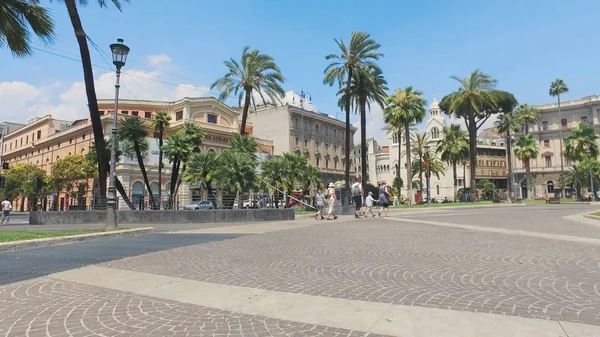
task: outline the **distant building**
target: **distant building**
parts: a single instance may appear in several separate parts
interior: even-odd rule
[[[282,106],[269,106],[260,108],[248,115],[248,121],[252,122],[254,135],[259,138],[273,141],[275,155],[280,155],[287,152],[305,155],[311,165],[319,168],[322,172],[324,185],[344,180],[345,150],[345,123],[325,114],[307,110],[287,104]],[[353,138],[356,131],[356,127],[351,127],[350,144],[351,148],[350,155],[353,156]],[[355,168],[351,167],[351,175]]]
[[[3,144],[4,137],[10,133],[15,131],[25,126],[25,124],[16,123],[10,122],[5,122],[7,121],[0,123],[0,159],[2,156],[3,151],[4,147]]]

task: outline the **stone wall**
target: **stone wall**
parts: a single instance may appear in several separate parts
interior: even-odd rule
[[[173,211],[169,210],[161,211],[118,211],[118,222],[121,224],[151,224],[188,223],[208,223],[231,222],[277,221],[278,220],[295,220],[295,214],[293,209],[252,209],[248,210],[219,210]],[[29,219],[29,224],[34,225],[57,224],[73,224],[96,223],[104,223],[106,211],[69,211],[67,212],[30,212]]]

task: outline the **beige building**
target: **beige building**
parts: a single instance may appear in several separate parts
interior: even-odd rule
[[[3,159],[11,163],[27,163],[37,165],[50,174],[53,162],[69,155],[85,155],[91,146],[93,139],[91,122],[87,119],[72,122],[54,119],[50,116],[45,116],[6,136],[3,146]],[[226,148],[232,135],[239,132],[238,121],[238,112],[223,104],[213,97],[205,98],[185,98],[174,102],[127,100],[120,100],[118,115],[120,119],[130,116],[146,119],[150,129],[150,122],[156,111],[167,111],[172,118],[170,127],[166,131],[165,137],[178,131],[185,122],[194,122],[207,134],[199,150],[220,152]],[[116,174],[136,207],[142,207],[148,203],[148,196],[138,164],[134,154],[124,153],[116,169]],[[170,164],[165,159],[162,181],[158,182],[158,139],[148,137],[149,151],[143,155],[153,195],[157,195],[160,187],[165,201],[170,187]],[[181,206],[193,200],[206,199],[213,199],[218,196],[212,193],[207,196],[201,196],[199,187],[183,182],[176,197],[176,203]],[[54,210],[68,209],[69,205],[79,204],[77,200],[71,199],[67,194],[60,191],[55,191],[56,197],[51,196],[42,203],[43,209]],[[112,128],[114,100],[98,100],[105,138],[109,138]],[[261,153],[273,154],[273,141],[258,139]],[[83,202],[88,207],[93,207],[90,181],[88,195]],[[127,205],[119,198],[119,209],[126,209]],[[248,125],[246,130],[252,135],[252,126]],[[28,201],[25,200],[24,210],[28,208]],[[153,131],[149,129],[149,135],[153,135]]]
[[[345,149],[345,123],[325,114],[306,110],[287,104],[282,106],[271,106],[259,108],[257,112],[249,114],[248,121],[252,121],[254,136],[274,142],[274,155],[280,155],[287,152],[307,155],[310,164],[321,169],[324,183],[344,181]],[[351,136],[350,140],[351,148],[350,154],[353,155],[353,138],[356,131],[356,127],[351,127]],[[351,167],[351,173],[355,169]]]
[[[539,156],[531,161],[531,171],[534,181],[535,197],[548,197],[560,192],[561,158],[559,131],[561,131],[563,140],[563,150],[565,145],[564,138],[570,134],[570,129],[576,128],[579,123],[591,123],[599,134],[600,130],[600,96],[588,96],[581,99],[561,102],[561,115],[559,120],[558,111],[558,103],[536,106],[541,110],[539,122],[529,126],[529,131],[533,133],[538,143]],[[532,193],[531,189],[527,189],[525,181],[525,168],[523,162],[517,159],[514,166],[515,174],[517,183],[521,185],[524,199]],[[568,172],[572,163],[563,156],[564,172]],[[571,187],[565,187],[566,196],[572,196]]]

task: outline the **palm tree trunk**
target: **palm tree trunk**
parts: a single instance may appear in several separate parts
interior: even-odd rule
[[[174,193],[176,186],[177,179],[177,175],[179,168],[179,162],[178,158],[174,158],[172,165],[171,175],[170,182],[170,186],[168,202],[168,209],[172,209],[173,203]]]
[[[71,21],[78,44],[82,63],[87,100],[94,137],[94,141],[96,149],[98,172],[98,178],[100,199],[99,201],[102,206],[106,203],[107,181],[107,176],[109,161],[105,156],[105,143],[101,119],[99,114],[94,82],[94,78],[92,64],[86,37],[77,8],[76,0],[65,0],[65,4]]]
[[[419,202],[421,202],[423,199],[423,159],[421,151],[419,154],[419,177],[419,188],[421,193],[420,194],[420,198]]]
[[[148,190],[149,200],[151,209],[156,209],[156,204],[155,202],[153,193],[150,186],[146,170],[145,171],[145,166],[138,142],[134,142],[134,148],[138,162],[146,187]]]
[[[560,152],[559,150],[561,168],[560,170],[561,192],[561,198],[565,197],[564,175],[564,168],[563,147],[562,126],[561,109],[560,98],[560,94],[557,95],[558,101],[558,108],[559,130],[559,140]]]
[[[528,193],[528,199],[532,199],[533,197],[532,185],[531,180],[530,163],[530,159],[527,159],[526,166],[526,174],[527,180],[526,184]]]
[[[401,173],[401,154],[402,150],[401,145],[402,145],[401,138],[402,134],[401,133],[401,129],[399,129],[397,133],[398,141],[398,159],[396,177],[397,175],[397,180],[399,184],[399,190],[398,192],[401,197],[401,194],[402,196],[400,187]]]
[[[342,205],[349,205],[349,199],[351,194],[350,187],[351,189],[350,180],[350,139],[351,135],[350,130],[350,118],[351,96],[351,81],[353,74],[353,69],[351,66],[348,70],[348,77],[346,83],[346,92],[345,113],[346,117],[345,134],[345,155],[346,159],[345,164],[345,191],[344,196],[342,199]]]
[[[508,194],[508,203],[512,203],[512,199],[513,193],[516,201],[516,191],[514,191],[513,170],[512,165],[511,144],[510,131],[508,131],[506,135],[506,155],[505,153],[506,158],[508,171],[507,175],[508,189],[507,188]]]
[[[456,202],[457,202],[457,179],[458,181],[457,174],[457,162],[455,161],[454,160],[452,164],[453,166],[453,176],[454,192],[453,197],[454,195],[453,201]]]
[[[361,175],[363,180],[363,184],[368,183],[367,168],[367,154],[366,131],[366,98],[364,99],[361,98],[360,105],[360,114],[361,136]]]
[[[160,211],[161,207],[162,199],[162,178],[163,156],[163,129],[161,128],[159,132],[159,160],[158,175],[159,187],[158,198],[157,207]]]
[[[476,180],[476,176],[477,154],[477,134],[476,123],[474,119],[475,118],[471,118],[468,127],[469,137],[470,159],[470,201],[475,201],[476,195],[476,187],[477,189]]]
[[[116,178],[115,181],[116,188],[123,200],[131,210],[135,210],[135,206],[133,205],[126,192],[122,184],[118,178]]]
[[[414,204],[414,197],[412,179],[412,165],[411,161],[410,142],[410,132],[409,128],[411,123],[405,123],[404,127],[406,142],[406,148],[405,152],[407,167],[407,171],[406,175],[407,179],[408,193],[409,202],[411,205]],[[399,154],[400,156],[400,149]],[[400,157],[399,162],[400,164]]]
[[[244,90],[246,90],[245,95],[245,101],[242,114],[242,120],[241,124],[240,135],[245,135],[245,130],[247,121],[247,117],[251,100],[252,91],[247,89]]]
[[[186,169],[186,164],[184,164],[182,170],[180,174],[177,174],[177,181],[175,185],[175,188],[173,194],[173,198],[175,198],[178,192],[180,185],[182,181],[181,178]]]

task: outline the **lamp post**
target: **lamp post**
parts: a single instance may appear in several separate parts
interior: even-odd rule
[[[591,153],[590,149],[587,149],[586,152],[587,155],[590,160],[590,185],[592,194],[592,198],[591,201],[595,201],[596,199],[595,190],[594,192],[593,178],[591,162]]]
[[[115,100],[113,120],[111,152],[109,181],[107,207],[105,227],[108,228],[117,228],[117,214],[116,191],[116,167],[118,143],[117,135],[118,117],[118,104],[121,68],[125,65],[130,48],[122,43],[125,41],[122,39],[117,39],[117,43],[111,44],[110,47],[113,58],[113,63],[116,67]]]
[[[430,188],[431,168],[431,158],[430,147],[431,146],[427,145],[424,147],[427,154],[427,195],[428,207],[431,207],[431,195]]]

